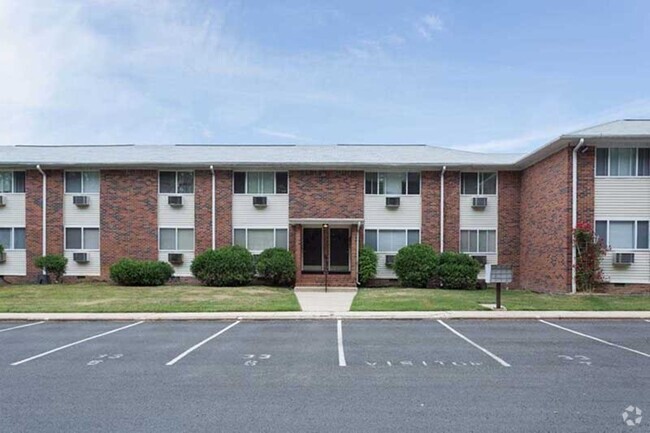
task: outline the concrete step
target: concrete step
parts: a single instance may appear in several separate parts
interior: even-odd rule
[[[326,292],[337,293],[353,293],[357,292],[357,287],[336,287],[330,286],[326,289],[322,286],[296,286],[294,289],[295,292],[317,292],[322,293]]]

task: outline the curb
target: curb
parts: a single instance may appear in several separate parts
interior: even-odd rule
[[[358,320],[426,320],[449,319],[510,320],[553,319],[641,319],[650,320],[650,311],[622,311],[604,312],[582,311],[428,311],[426,312],[247,312],[149,313],[0,313],[0,321],[129,321],[133,320],[156,321],[168,320],[173,321],[230,320],[327,320],[335,319]]]

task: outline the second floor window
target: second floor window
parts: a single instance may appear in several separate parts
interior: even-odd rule
[[[6,171],[4,172],[0,172],[0,193],[25,193],[25,172],[17,171]]]
[[[420,195],[420,172],[366,172],[365,181],[365,193],[372,195]]]
[[[159,174],[159,194],[194,194],[194,173],[190,171],[161,171]]]
[[[233,172],[234,192],[236,194],[258,194],[262,195],[271,194],[287,194],[288,190],[288,172]]]
[[[601,220],[596,221],[595,230],[596,235],[603,243],[607,247],[614,249],[648,249],[650,237],[650,221],[614,221]]]
[[[99,172],[95,171],[69,171],[65,173],[65,193],[100,193],[100,179]]]
[[[493,172],[466,172],[461,174],[461,195],[495,195],[497,192],[497,173]]]
[[[650,148],[596,148],[596,176],[607,176],[618,177],[625,176],[650,176]]]

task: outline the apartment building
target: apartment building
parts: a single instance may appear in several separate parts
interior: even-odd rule
[[[112,263],[124,257],[169,261],[179,277],[192,277],[189,268],[194,256],[208,249],[236,243],[257,254],[269,247],[287,248],[293,252],[298,270],[297,286],[356,286],[358,250],[364,245],[374,248],[379,258],[378,279],[393,279],[392,262],[399,248],[412,243],[428,243],[439,251],[458,251],[472,255],[483,263],[511,264],[516,278],[511,287],[565,293],[574,290],[572,229],[578,221],[591,223],[598,236],[610,247],[601,264],[610,290],[637,292],[650,290],[650,120],[620,120],[563,135],[527,155],[475,153],[425,145],[239,146],[212,145],[6,146],[0,148],[0,241],[6,252],[0,259],[0,274],[6,281],[35,281],[40,276],[32,261],[45,253],[64,254],[69,260],[67,278],[106,280]]]

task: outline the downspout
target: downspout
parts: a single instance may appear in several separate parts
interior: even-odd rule
[[[445,222],[444,213],[444,177],[446,170],[446,166],[443,166],[440,175],[440,244],[439,251],[442,253],[444,250],[444,220]]]
[[[210,169],[212,178],[211,199],[211,246],[214,251],[216,244],[216,236],[215,229],[216,231],[215,220],[216,202],[215,191],[216,183],[214,167],[213,165],[210,165]]]
[[[578,182],[578,175],[577,171],[578,167],[577,161],[578,155],[578,150],[584,145],[584,138],[581,138],[576,146],[574,147],[572,157],[572,235],[571,233],[572,241],[572,262],[571,264],[572,268],[571,291],[572,295],[576,293],[576,266],[577,254],[575,240],[573,236],[573,232],[577,226],[577,202],[578,194],[577,190]]]
[[[42,257],[46,256],[47,252],[47,223],[46,218],[47,214],[46,210],[47,206],[47,177],[46,173],[42,170],[40,165],[36,165],[36,169],[41,173],[43,181],[42,184]],[[41,274],[46,275],[46,271],[47,270],[43,269]]]
[[[357,275],[356,282],[357,286],[361,285],[360,284],[359,275],[359,265],[360,253],[359,249],[360,233],[359,235],[361,223],[357,222],[356,243],[356,253],[357,257],[356,264],[357,265],[356,274]]]

